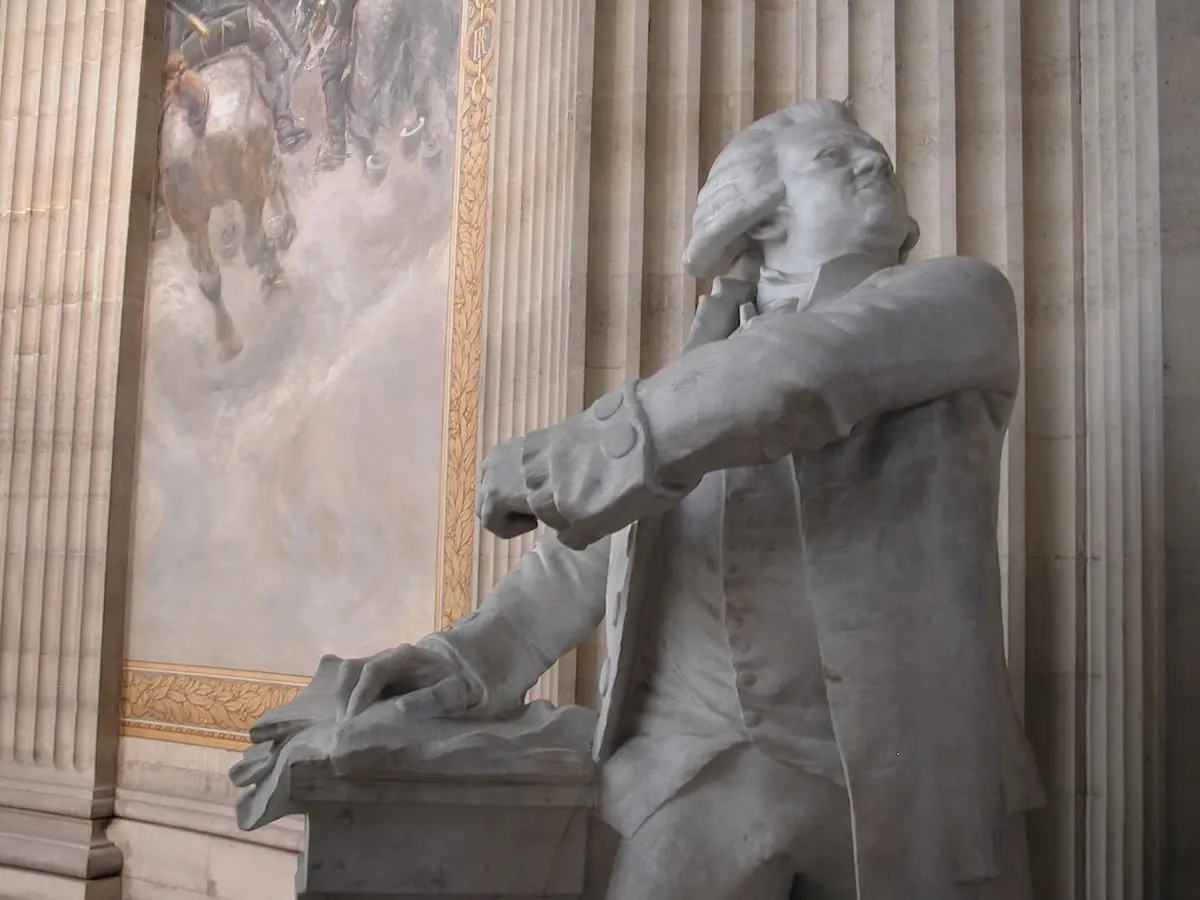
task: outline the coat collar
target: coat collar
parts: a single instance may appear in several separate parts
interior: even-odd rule
[[[784,278],[777,273],[764,271],[757,286],[734,279],[718,279],[710,293],[702,296],[684,349],[684,353],[698,346],[731,336],[756,317],[805,309],[816,302],[845,293],[888,265],[867,254],[847,254],[823,263],[808,279]],[[762,297],[764,309],[760,309],[755,296]],[[777,299],[770,303],[765,302],[768,295]]]
[[[798,279],[790,277],[785,280],[777,273],[765,269],[760,280],[756,298],[743,303],[740,310],[740,326],[745,327],[750,320],[758,316],[803,310],[818,302],[845,293],[888,266],[877,258],[866,254],[853,253],[834,258],[820,265],[809,279]]]

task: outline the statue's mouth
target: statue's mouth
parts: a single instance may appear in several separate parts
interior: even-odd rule
[[[868,176],[862,177],[856,180],[855,185],[855,191],[873,190],[882,192],[886,192],[892,190],[892,185],[890,181],[886,176],[878,174],[873,174]]]

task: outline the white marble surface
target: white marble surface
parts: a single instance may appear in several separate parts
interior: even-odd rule
[[[495,446],[483,462],[478,508],[483,527],[503,538],[519,537],[543,524],[551,530],[493,590],[478,612],[444,632],[360,660],[325,659],[306,694],[252,729],[253,747],[230,776],[251,788],[239,811],[245,828],[287,811],[276,799],[296,797],[300,773],[318,763],[325,778],[351,774],[356,753],[377,774],[437,763],[448,734],[461,743],[464,764],[475,755],[502,776],[557,718],[574,726],[578,715],[521,707],[522,697],[555,660],[579,646],[603,619],[608,648],[592,755],[602,767],[602,817],[623,835],[608,896],[620,900],[680,895],[718,900],[754,889],[784,891],[796,874],[832,897],[920,896],[935,900],[1026,900],[1030,895],[1023,815],[1042,802],[1041,786],[1008,689],[995,518],[1002,444],[1021,378],[1017,318],[1012,286],[994,266],[961,257],[901,265],[920,237],[885,147],[861,129],[844,103],[818,99],[772,114],[746,128],[719,154],[700,193],[683,265],[695,277],[715,277],[680,358],[607,394],[582,413]],[[713,570],[707,587],[670,574],[675,560]],[[840,832],[845,853],[796,854]],[[815,700],[813,723],[794,720],[799,695]],[[506,735],[507,763],[486,756],[497,732]],[[803,643],[810,645],[809,668],[795,662]],[[712,490],[692,495],[706,477]]]
[[[256,725],[256,742],[230,772],[234,782],[250,789],[238,802],[238,824],[254,830],[291,813],[307,816],[306,849],[300,860],[297,887],[300,898],[453,896],[460,897],[576,897],[583,891],[589,814],[594,798],[594,766],[589,747],[596,714],[580,707],[557,709],[540,700],[504,718],[484,722],[405,717],[393,702],[383,701],[346,720],[338,716],[338,691],[343,660],[326,656],[311,684],[291,703],[272,712]]]

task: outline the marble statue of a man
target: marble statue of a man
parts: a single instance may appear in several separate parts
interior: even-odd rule
[[[684,266],[696,278],[716,277],[680,358],[650,377],[633,381],[557,425],[502,444],[484,462],[479,511],[484,527],[505,538],[547,524],[548,532],[474,613],[447,631],[343,666],[341,689],[347,716],[396,694],[411,716],[490,717],[514,709],[543,672],[605,622],[608,651],[594,753],[601,766],[601,814],[623,836],[609,888],[609,900],[783,900],[799,875],[806,900],[1030,900],[1023,813],[1041,803],[1041,787],[1008,690],[1002,633],[996,531],[1001,446],[1020,377],[1015,304],[1005,277],[988,264],[957,257],[900,265],[918,237],[885,149],[860,129],[844,104],[816,99],[765,117],[734,138],[718,157],[700,194]]]

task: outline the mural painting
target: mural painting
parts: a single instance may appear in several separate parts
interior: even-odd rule
[[[158,200],[146,316],[146,346],[127,656],[171,662],[160,667],[185,679],[206,672],[308,672],[322,653],[359,654],[426,633],[434,625],[446,426],[448,299],[451,282],[462,22],[488,4],[458,0],[168,0],[169,32],[159,150]]]

